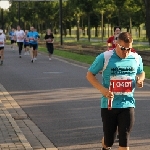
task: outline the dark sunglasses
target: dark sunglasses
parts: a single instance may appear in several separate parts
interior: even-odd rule
[[[118,45],[121,50],[128,50],[128,51],[132,49],[130,48],[126,48],[122,46],[119,44]]]

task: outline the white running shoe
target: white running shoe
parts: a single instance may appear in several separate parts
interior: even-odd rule
[[[37,59],[35,56],[34,60],[36,61]]]
[[[27,55],[26,51],[24,54],[25,55]]]
[[[52,60],[50,57],[49,60]]]

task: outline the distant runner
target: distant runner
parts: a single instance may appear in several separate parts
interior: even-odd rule
[[[0,58],[1,62],[0,60],[0,65],[3,65],[4,53],[4,46],[6,39],[6,38],[5,34],[4,34],[2,29],[0,29]]]

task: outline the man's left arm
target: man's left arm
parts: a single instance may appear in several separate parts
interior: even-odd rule
[[[143,87],[143,83],[145,78],[145,72],[143,71],[142,73],[137,75],[137,80],[136,84],[137,82],[137,87],[142,88]]]

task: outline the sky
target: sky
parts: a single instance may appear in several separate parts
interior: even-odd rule
[[[0,8],[6,9],[9,8],[9,1],[5,0],[1,0],[3,1],[0,1]]]

